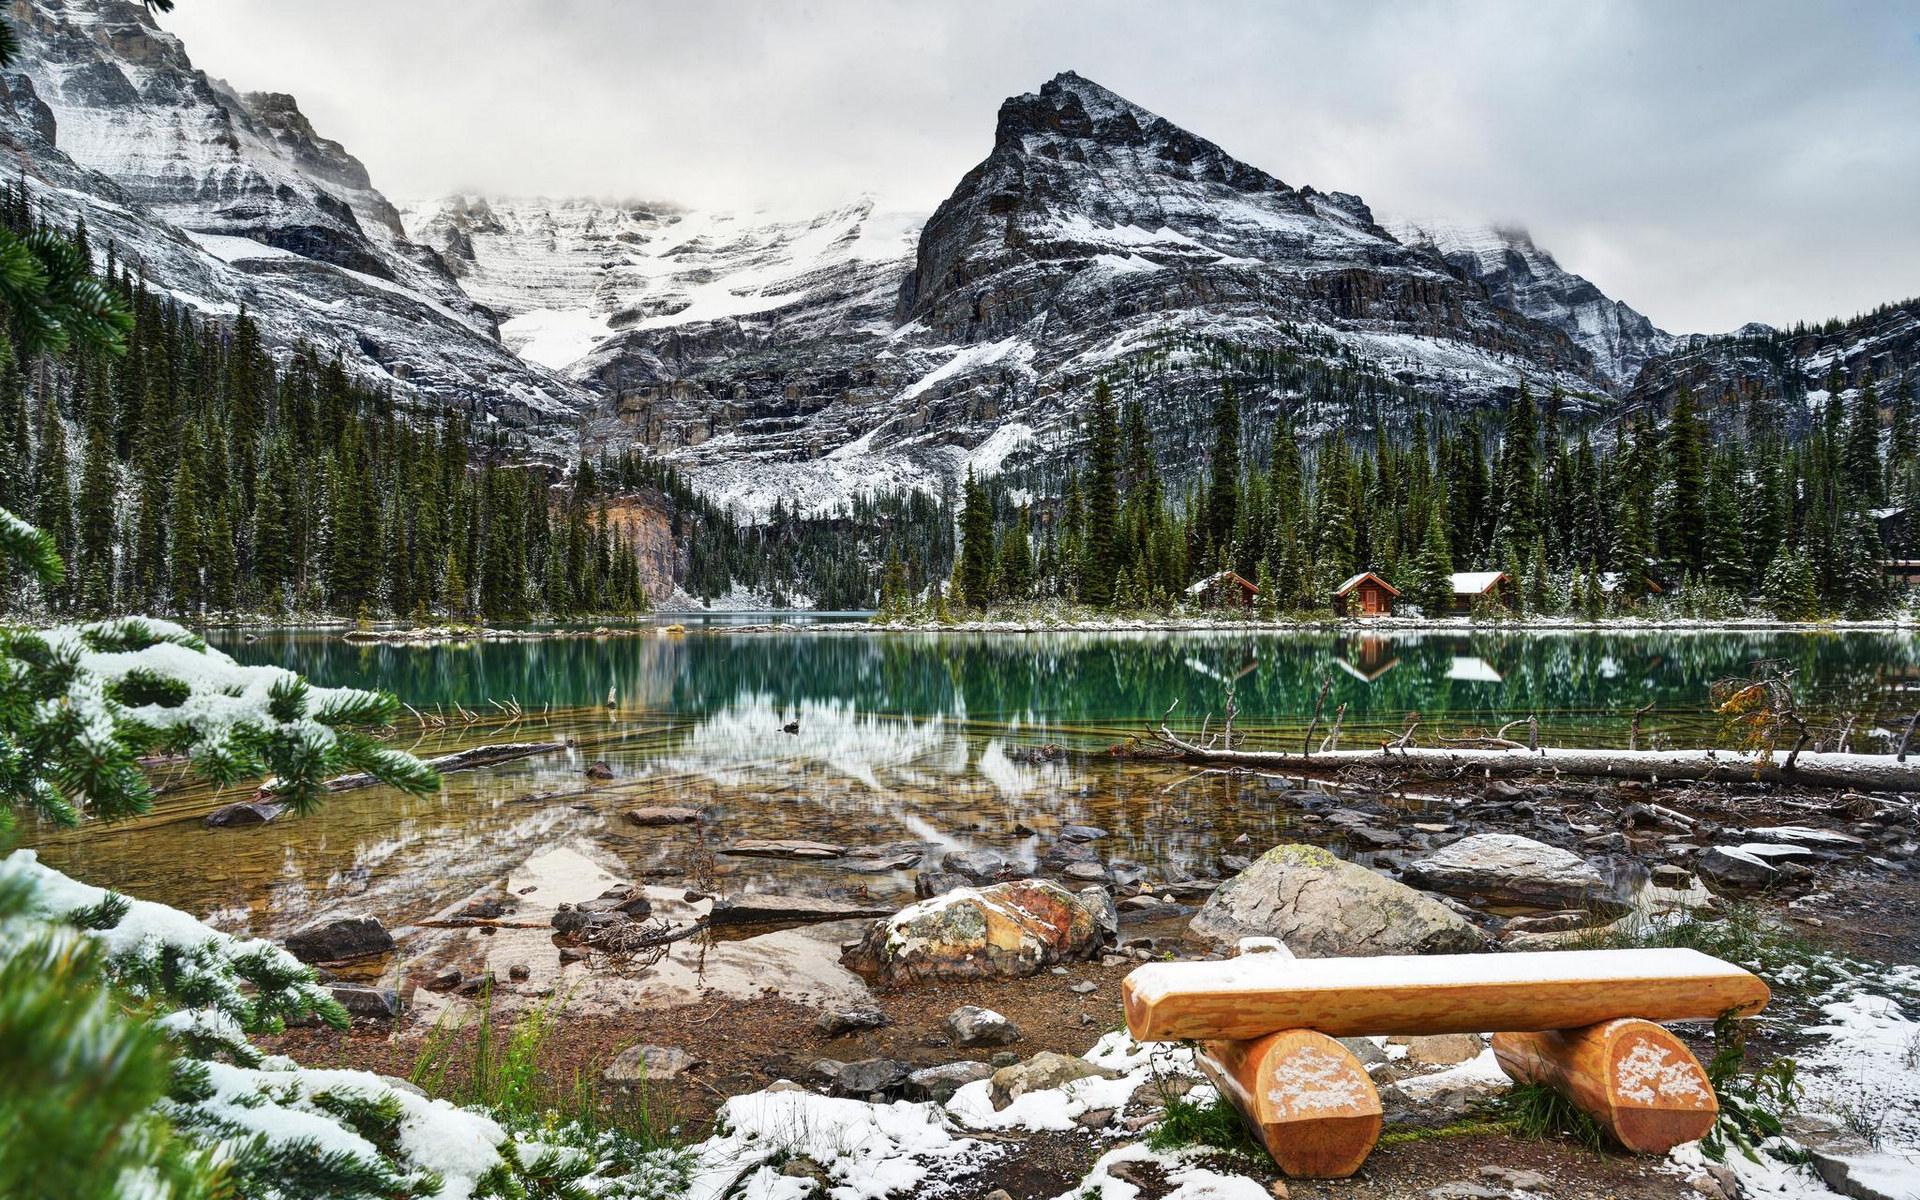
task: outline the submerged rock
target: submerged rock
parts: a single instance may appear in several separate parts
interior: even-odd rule
[[[225,805],[206,815],[203,822],[208,828],[223,828],[268,823],[276,819],[284,813],[285,805],[266,801],[248,800]]]
[[[1100,943],[1098,920],[1085,904],[1057,884],[1023,879],[983,888],[962,888],[914,904],[873,925],[843,959],[851,969],[886,982],[939,978],[1026,977],[1060,961],[1092,957]]]
[[[888,916],[892,908],[817,897],[749,893],[715,899],[708,922],[715,926],[767,923],[807,923]]]
[[[1016,868],[1003,854],[990,849],[980,849],[947,854],[938,868],[940,874],[958,875],[975,884],[995,883],[1004,880],[1015,873]]]
[[[1191,935],[1225,950],[1245,937],[1276,937],[1302,957],[1468,952],[1484,949],[1485,936],[1467,920],[1434,899],[1361,866],[1340,859],[1321,847],[1286,843],[1276,847],[1214,891],[1188,928]]]
[[[630,824],[646,827],[698,823],[700,815],[697,809],[678,806],[645,806],[628,811],[624,816]]]
[[[721,853],[726,855],[799,859],[835,859],[846,855],[846,846],[797,839],[743,839],[724,848]]]
[[[1455,895],[1476,897],[1498,903],[1560,907],[1605,901],[1611,894],[1610,884],[1596,869],[1575,854],[1517,834],[1487,833],[1465,837],[1411,864],[1404,873],[1411,884]]]
[[[288,934],[284,943],[287,950],[304,962],[335,962],[385,953],[394,949],[394,940],[378,919],[370,916],[332,918],[311,924]]]

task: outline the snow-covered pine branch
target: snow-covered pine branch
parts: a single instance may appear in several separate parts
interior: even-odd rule
[[[394,786],[417,792],[437,787],[438,775],[410,755],[384,747],[354,728],[382,724],[396,715],[400,704],[389,694],[358,689],[315,688],[290,670],[268,666],[243,666],[176,623],[132,617],[0,635],[0,788],[56,822],[72,824],[85,814],[111,819],[146,811],[152,794],[137,760],[149,753],[186,753],[199,773],[218,784],[265,774],[276,798],[302,811],[323,794],[326,779],[345,770],[365,771]]]

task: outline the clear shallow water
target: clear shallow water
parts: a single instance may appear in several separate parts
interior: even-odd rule
[[[396,741],[429,754],[490,740],[573,739],[575,748],[489,771],[450,775],[439,795],[413,799],[375,788],[331,798],[317,815],[243,829],[205,830],[198,818],[222,798],[191,785],[170,791],[142,823],[72,834],[25,831],[49,862],[89,880],[179,905],[229,928],[275,934],[324,911],[371,911],[394,925],[426,916],[550,845],[579,844],[620,874],[765,890],[907,899],[912,871],[861,874],[834,864],[793,864],[712,854],[736,837],[805,837],[855,846],[918,842],[929,865],[943,849],[989,846],[1030,857],[1050,839],[1014,834],[1015,825],[1097,824],[1114,832],[1099,848],[1168,879],[1207,868],[1243,833],[1256,849],[1288,835],[1294,809],[1273,782],[1113,759],[1099,752],[1156,719],[1177,699],[1176,727],[1219,719],[1230,682],[1250,745],[1296,746],[1323,677],[1329,680],[1327,711],[1346,703],[1347,745],[1364,745],[1414,713],[1449,737],[1538,712],[1548,742],[1622,744],[1629,712],[1653,701],[1642,735],[1672,745],[1713,744],[1719,724],[1705,711],[1708,686],[1764,657],[1794,662],[1805,707],[1824,715],[1852,714],[1862,730],[1895,723],[1920,687],[1920,648],[1906,635],[1875,633],[1505,633],[1376,637],[1213,633],[989,634],[731,633],[715,627],[679,636],[414,647],[347,643],[334,630],[217,638],[241,661],[286,664],[320,682],[389,688],[430,718],[395,731]],[[708,809],[707,831],[634,828],[620,814],[641,804],[684,804]],[[590,786],[582,771],[596,759],[614,766],[614,783]],[[1028,763],[1024,751],[1051,742],[1069,751],[1054,762]]]

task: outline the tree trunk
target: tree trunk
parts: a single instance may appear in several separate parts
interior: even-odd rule
[[[1644,751],[1609,749],[1515,749],[1421,748],[1354,750],[1304,754],[1281,751],[1212,750],[1189,743],[1163,730],[1158,742],[1180,760],[1197,764],[1278,771],[1365,766],[1430,773],[1480,774],[1490,776],[1555,775],[1661,781],[1751,781],[1883,791],[1920,791],[1920,764],[1901,763],[1892,755],[1802,752],[1790,769],[1782,761],[1767,762],[1730,752],[1710,750]]]
[[[1625,1149],[1643,1154],[1664,1155],[1675,1146],[1702,1138],[1716,1122],[1718,1109],[1712,1085],[1694,1054],[1669,1031],[1647,1020],[1621,1019],[1575,1029],[1553,1032],[1497,1033],[1492,1046],[1503,1070],[1518,1083],[1541,1083],[1557,1090],[1601,1124]]]
[[[1340,1043],[1320,1033],[1296,1028],[1245,1041],[1228,1040],[1204,1042],[1195,1059],[1288,1177],[1346,1178],[1360,1167],[1378,1139],[1383,1123],[1382,1103],[1365,1067]]]

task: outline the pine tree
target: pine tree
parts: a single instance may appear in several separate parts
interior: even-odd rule
[[[1096,383],[1089,421],[1084,549],[1080,592],[1084,602],[1100,607],[1113,601],[1112,589],[1120,563],[1117,539],[1119,508],[1119,456],[1117,416],[1108,383],[1103,377]]]
[[[1428,618],[1446,614],[1451,607],[1453,562],[1448,532],[1442,511],[1436,506],[1431,512],[1419,552],[1414,561],[1414,569],[1408,592],[1409,597]]]
[[[49,388],[43,402],[32,487],[38,503],[33,518],[36,525],[51,538],[56,551],[64,558],[72,558],[74,551],[75,531],[65,426]],[[64,605],[65,587],[61,585],[54,588],[52,595],[57,604]]]
[[[1020,603],[1030,598],[1033,586],[1033,558],[1029,534],[1027,513],[1023,508],[1009,527],[998,548],[997,574],[999,595],[1009,601]]]
[[[1846,479],[1854,501],[1862,507],[1877,505],[1883,497],[1883,474],[1880,456],[1880,409],[1874,381],[1870,376],[1857,392],[1850,412],[1843,455]]]
[[[957,599],[967,607],[986,609],[992,601],[991,587],[994,565],[993,521],[990,498],[970,467],[964,484],[961,549],[955,572]]]
[[[1808,620],[1818,615],[1818,602],[1813,566],[1808,556],[1801,550],[1786,550],[1776,556],[1765,572],[1762,588],[1763,598],[1775,616],[1782,620]]]
[[[198,613],[202,604],[202,572],[205,532],[200,508],[201,498],[195,471],[199,445],[190,437],[182,452],[173,485],[168,544],[171,550],[172,569],[170,587],[174,611],[186,614]]]
[[[1668,427],[1664,450],[1666,473],[1665,502],[1659,532],[1662,555],[1684,572],[1698,574],[1704,566],[1707,530],[1706,511],[1706,479],[1703,452],[1703,434],[1690,390],[1683,387],[1679,392]]]
[[[1209,485],[1205,544],[1217,551],[1230,565],[1237,561],[1234,540],[1239,510],[1240,472],[1240,411],[1236,394],[1230,382],[1222,381],[1213,417],[1213,442],[1209,468]]]

